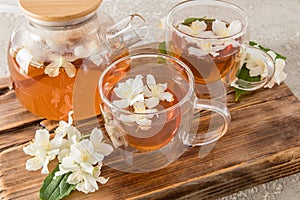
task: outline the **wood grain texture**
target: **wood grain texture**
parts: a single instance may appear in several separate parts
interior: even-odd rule
[[[106,185],[99,185],[99,190],[88,195],[75,191],[65,199],[87,199],[91,200],[104,199],[212,199],[252,186],[292,174],[300,171],[300,103],[287,86],[283,84],[270,90],[261,90],[245,96],[237,103],[233,102],[234,98],[233,94],[228,95],[228,102],[232,117],[232,122],[228,131],[215,145],[212,150],[204,157],[206,150],[209,146],[191,148],[182,155],[179,160],[165,168],[151,173],[133,174],[121,172],[105,166],[102,170],[102,176],[111,178]],[[17,119],[15,123],[17,128],[12,125],[0,132],[0,179],[0,192],[2,199],[38,199],[39,188],[45,176],[38,172],[29,172],[25,170],[25,162],[29,157],[24,154],[22,149],[34,136],[34,131],[42,126],[33,118],[31,122],[19,124]],[[16,100],[12,91],[10,95],[0,95],[1,109],[3,101],[7,105],[12,105]],[[25,117],[27,111],[23,111],[19,108],[13,112]],[[7,119],[9,124],[12,124],[10,119],[2,116],[0,123],[5,124]],[[53,129],[55,123],[45,121],[44,125]],[[2,114],[10,116],[9,112],[3,109]],[[57,163],[51,163],[49,168],[53,169]],[[202,159],[199,158],[199,150],[201,153]],[[84,123],[77,126],[84,127]]]
[[[52,1],[46,0],[19,0],[19,5],[28,16],[39,20],[53,22],[62,22],[77,19],[85,16],[91,13],[96,10],[99,6],[103,0],[83,0],[85,1],[77,0],[50,0]]]

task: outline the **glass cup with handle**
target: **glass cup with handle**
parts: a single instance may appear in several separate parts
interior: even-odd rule
[[[166,19],[166,24],[167,28],[166,33],[167,49],[169,53],[183,61],[189,66],[195,77],[197,95],[209,98],[219,98],[220,94],[210,92],[210,87],[207,85],[213,85],[218,83],[218,79],[222,81],[227,90],[229,86],[233,86],[237,88],[249,91],[255,90],[264,86],[270,81],[274,73],[274,63],[269,55],[261,50],[248,45],[249,41],[249,32],[248,17],[242,9],[230,3],[219,1],[192,0],[180,3],[173,7],[168,13]],[[259,59],[262,63],[261,71],[259,78],[256,82],[251,82],[238,78],[245,59],[250,56]]]
[[[181,61],[173,57],[156,53],[140,53],[123,57],[117,60],[106,68],[101,75],[98,86],[101,100],[101,111],[103,115],[105,123],[104,125],[107,138],[115,148],[114,152],[105,160],[106,165],[124,171],[136,173],[156,170],[166,166],[177,159],[188,147],[205,145],[216,141],[225,134],[230,123],[230,114],[225,104],[211,100],[197,98],[194,91],[194,78],[192,73],[188,66]],[[201,127],[201,120],[205,115],[193,115],[197,111],[206,112],[211,112],[210,117],[216,119],[210,121],[216,123],[210,125],[209,129],[202,132],[191,127]]]

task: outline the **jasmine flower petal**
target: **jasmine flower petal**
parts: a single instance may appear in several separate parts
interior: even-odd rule
[[[126,108],[130,105],[130,101],[127,99],[123,99],[119,100],[115,100],[113,101],[113,105],[117,106],[119,108]]]
[[[152,97],[150,98],[145,100],[145,103],[148,108],[152,108],[156,107],[159,103],[159,99],[156,97]]]
[[[44,159],[40,157],[34,157],[32,158],[27,160],[26,163],[26,169],[30,171],[35,171],[43,167],[44,161]]]

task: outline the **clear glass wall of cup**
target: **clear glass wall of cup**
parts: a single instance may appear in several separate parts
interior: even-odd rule
[[[87,1],[77,4],[70,0],[64,1],[55,1],[19,0],[19,7],[0,5],[0,12],[9,12],[21,15],[20,20],[16,22],[14,31],[12,32],[7,54],[10,74],[13,88],[17,97],[21,104],[31,112],[40,117],[55,120],[67,120],[68,113],[76,107],[82,107],[73,115],[77,119],[83,119],[100,113],[98,91],[95,87],[101,72],[107,64],[123,54],[126,54],[126,48],[132,44],[139,41],[145,36],[143,31],[140,31],[145,24],[144,19],[138,15],[132,15],[116,23],[111,17],[99,8],[102,0]],[[95,65],[88,65],[83,61],[95,51],[99,52],[94,60]],[[78,96],[73,96],[73,90],[82,91]],[[83,79],[75,79],[79,73]]]
[[[244,11],[233,4],[221,1],[192,0],[180,3],[172,8],[169,12],[166,18],[166,22],[167,28],[166,33],[167,49],[169,53],[183,61],[189,66],[193,73],[195,78],[197,95],[208,98],[217,98],[221,96],[217,93],[213,94],[217,96],[212,96],[211,90],[219,84],[218,80],[222,80],[227,92],[230,85],[249,91],[257,89],[266,84],[272,78],[274,71],[274,65],[268,54],[258,49],[248,46],[249,38],[248,17]],[[260,81],[254,84],[242,80],[238,80],[236,76],[244,61],[246,53],[259,58],[264,62],[268,69],[266,77]]]
[[[195,146],[202,145],[214,142],[224,135],[230,122],[230,115],[226,105],[210,100],[205,100],[197,98],[194,91],[194,78],[192,73],[188,67],[181,61],[173,57],[166,55],[151,53],[140,53],[127,56],[119,59],[106,68],[104,72],[100,75],[99,86],[100,96],[102,101],[101,106],[101,111],[103,115],[105,124],[106,139],[110,141],[115,148],[112,154],[105,160],[105,164],[118,170],[136,173],[156,170],[166,166],[174,161],[190,146]],[[198,119],[193,120],[195,110],[208,110],[212,112],[215,117],[219,119],[218,123],[210,127],[208,131],[200,132],[191,128],[193,123],[200,127]]]

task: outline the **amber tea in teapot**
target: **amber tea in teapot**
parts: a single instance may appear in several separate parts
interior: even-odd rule
[[[100,114],[100,110],[99,106],[100,102],[99,93],[97,89],[97,82],[100,75],[103,70],[110,62],[126,53],[126,48],[140,40],[143,36],[139,34],[138,29],[144,27],[144,21],[142,17],[138,15],[132,15],[115,24],[113,19],[102,11],[97,10],[102,0],[80,2],[80,7],[77,7],[74,1],[51,2],[32,0],[20,0],[19,4],[26,16],[17,25],[11,36],[8,52],[8,58],[9,68],[13,89],[15,90],[16,96],[25,108],[38,116],[49,119],[56,120],[67,120],[68,113],[72,110],[76,109],[74,115],[75,119],[82,119],[94,116]],[[95,53],[91,62],[85,59]],[[68,10],[63,8],[68,7]]]

